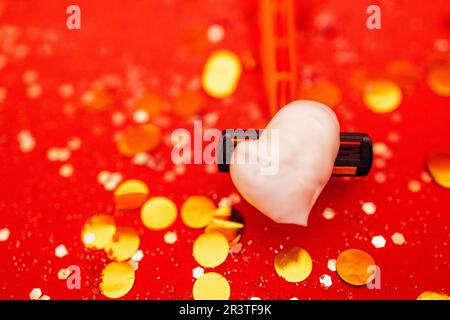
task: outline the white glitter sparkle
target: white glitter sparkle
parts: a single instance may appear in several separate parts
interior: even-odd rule
[[[381,235],[377,235],[377,236],[372,237],[371,243],[373,244],[375,248],[382,248],[384,247],[386,243],[386,239],[382,236]]]
[[[293,298],[290,298],[290,300],[299,300],[299,299],[295,297],[291,297]]]
[[[135,261],[139,262],[143,259],[144,255],[142,250],[137,250],[134,254],[131,259]]]
[[[261,298],[254,296],[252,298],[251,296],[249,300],[261,300]]]
[[[0,229],[0,242],[4,242],[8,240],[10,235],[10,230],[7,228],[4,228]]]
[[[58,246],[55,249],[55,256],[61,258],[69,254],[68,253],[68,252],[66,247],[64,247],[66,246],[62,244]]]
[[[421,184],[420,182],[416,180],[413,180],[408,183],[408,188],[411,192],[415,193],[419,192],[421,188]]]
[[[18,134],[17,138],[19,143],[19,147],[22,152],[28,152],[32,151],[35,147],[36,142],[30,131],[26,130],[21,130]]]
[[[364,202],[362,205],[362,209],[364,213],[368,215],[372,215],[376,213],[376,205],[372,202]]]
[[[331,271],[335,272],[336,270],[336,259],[329,259],[327,263],[327,268]]]
[[[69,164],[65,164],[60,167],[59,172],[60,176],[64,178],[67,178],[72,176],[74,172],[74,168],[73,165]]]
[[[225,31],[223,27],[215,24],[210,26],[207,31],[207,36],[208,40],[212,43],[217,43],[223,40],[223,39],[225,35]]]
[[[394,244],[399,245],[403,245],[405,243],[405,239],[403,234],[398,232],[395,232],[391,237],[392,240]]]
[[[67,268],[63,268],[59,270],[57,275],[59,280],[65,280],[69,277],[70,273],[70,270],[66,269]]]
[[[204,273],[204,269],[201,267],[199,266],[197,267],[192,270],[192,274],[193,278],[197,279],[203,275]]]
[[[164,236],[164,242],[168,244],[174,244],[177,240],[177,236],[176,232],[172,231],[168,231]]]
[[[133,114],[133,119],[136,123],[140,124],[145,123],[149,121],[149,116],[147,112],[147,111],[140,109],[141,110],[136,110]]]
[[[42,292],[40,288],[33,288],[29,294],[30,301],[31,300],[37,300],[42,296]]]
[[[319,279],[321,286],[325,288],[329,288],[332,284],[332,280],[330,276],[326,274],[323,274]]]
[[[335,217],[336,213],[332,208],[325,208],[322,214],[323,217],[327,220],[331,220]]]
[[[43,295],[38,299],[41,300],[50,300],[50,297],[47,295]]]
[[[139,266],[139,262],[131,259],[131,260],[128,261],[128,265],[129,263],[133,268],[135,271],[138,270]]]
[[[94,243],[94,242],[96,238],[94,233],[86,233],[83,238],[83,242],[86,244],[90,244]]]

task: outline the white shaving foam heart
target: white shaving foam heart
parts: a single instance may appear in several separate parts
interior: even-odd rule
[[[315,202],[331,176],[335,160],[338,153],[340,141],[339,136],[339,124],[333,111],[325,105],[312,101],[301,100],[290,103],[281,109],[272,119],[258,140],[249,140],[240,142],[233,152],[230,167],[231,179],[243,197],[256,208],[276,222],[297,224],[306,226],[309,214]],[[250,159],[257,159],[257,161],[247,161]]]

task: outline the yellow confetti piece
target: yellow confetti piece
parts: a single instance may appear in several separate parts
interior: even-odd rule
[[[114,193],[114,198],[117,208],[124,209],[128,210],[137,208],[141,206],[145,202],[148,197],[149,193],[149,188],[145,183],[140,180],[132,179],[123,182],[117,187]]]
[[[223,263],[226,259],[228,255],[229,251],[229,245],[227,239],[222,234],[215,232],[208,232],[200,235],[195,241],[193,247],[193,254],[194,258],[201,266],[206,267],[213,268]]]
[[[341,278],[343,280],[349,284],[357,286],[365,285],[369,282],[375,277],[375,273],[370,273],[370,267],[375,266],[375,262],[371,256],[367,253],[361,250],[357,249],[348,249],[342,252],[341,252],[336,261],[336,269],[338,274]]]
[[[242,71],[242,66],[238,55],[231,51],[220,49],[222,50],[217,50],[210,55],[204,67],[201,79],[203,89],[204,89],[207,94],[215,98],[225,98],[231,96],[236,90]]]
[[[199,277],[195,282],[193,288],[193,294],[194,300],[228,300],[230,296],[230,287],[228,281],[221,275],[217,273],[211,272],[210,273],[206,273]]]
[[[417,300],[450,300],[450,296],[449,296],[442,292],[432,291],[426,291],[422,293],[417,297]]]
[[[450,97],[450,61],[443,60],[433,64],[430,68],[427,79],[427,83],[432,91],[439,96],[444,97]]]
[[[160,145],[162,138],[162,134],[161,129],[157,126],[153,124],[142,124],[138,125],[130,126],[123,131],[119,134],[117,142],[117,147],[120,153],[125,156],[133,156],[139,153],[147,152],[153,150]]]
[[[366,106],[372,111],[378,113],[388,113],[393,111],[398,108],[402,100],[402,92],[399,86],[395,83],[391,81],[385,80],[378,81],[369,81],[365,87],[363,99]]]
[[[276,254],[274,263],[275,269],[278,275],[284,279],[289,282],[300,282],[305,280],[310,274],[312,270],[312,261],[311,257],[307,251],[299,247],[292,247],[281,250]]]
[[[187,118],[198,114],[202,107],[204,106],[205,102],[204,94],[200,91],[184,91],[179,94],[175,100],[173,104],[173,112],[179,116]]]
[[[113,237],[116,232],[116,228],[114,220],[112,217],[105,215],[95,215],[87,220],[83,227],[81,234],[82,241],[85,247],[91,249],[103,249],[109,243],[110,243]]]
[[[299,95],[299,99],[310,100],[318,101],[327,105],[330,107],[334,107],[339,104],[342,100],[342,94],[340,89],[337,85],[330,81],[326,80],[319,80],[311,84],[303,84],[300,88]]]
[[[191,196],[186,199],[181,208],[181,216],[183,223],[192,228],[202,228],[208,225],[212,221],[216,207],[213,201],[208,198],[204,196]]]
[[[239,242],[244,227],[242,215],[237,211],[229,207],[220,207],[215,210],[213,221],[211,221],[205,229],[205,233],[210,232],[216,232],[220,233],[225,236],[228,241],[232,244]]]
[[[134,229],[128,228],[118,228],[116,233],[113,237],[112,240],[104,249],[109,259],[117,261],[124,261],[130,259],[133,255],[139,248],[140,240],[138,235]]]
[[[132,266],[126,262],[111,262],[103,269],[102,274],[102,279],[100,285],[100,290],[106,297],[114,299],[122,297],[128,293],[134,285],[135,277],[135,272]]]
[[[161,230],[166,228],[170,226],[175,222],[177,215],[177,208],[175,204],[169,199],[165,197],[160,196],[149,199],[143,206],[141,210],[141,219],[144,225],[148,228],[154,230]]]
[[[439,185],[445,188],[450,189],[450,153],[438,153],[432,155],[428,157],[427,162],[427,166],[430,173],[435,182]]]

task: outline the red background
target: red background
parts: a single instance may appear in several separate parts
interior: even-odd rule
[[[197,266],[191,254],[192,242],[201,231],[188,229],[179,219],[169,230],[177,231],[178,240],[173,246],[163,242],[164,232],[151,232],[143,227],[138,212],[116,212],[112,195],[96,181],[100,170],[119,171],[126,178],[138,178],[148,183],[152,195],[166,195],[180,205],[187,195],[197,194],[208,195],[217,200],[236,191],[228,175],[206,173],[203,165],[189,165],[186,173],[171,183],[162,181],[162,173],[138,166],[119,154],[113,141],[113,134],[119,130],[111,125],[111,114],[119,109],[133,122],[124,102],[134,92],[129,73],[138,66],[145,87],[167,98],[172,88],[198,78],[208,54],[218,48],[227,48],[237,52],[250,51],[259,63],[259,33],[256,1],[75,1],[82,9],[82,30],[68,31],[65,25],[67,1],[2,1],[1,25],[13,25],[21,31],[17,41],[30,49],[24,59],[10,59],[0,73],[0,86],[7,88],[7,97],[0,107],[0,228],[7,227],[11,232],[10,239],[0,243],[0,299],[27,299],[32,288],[38,287],[53,299],[102,299],[97,283],[101,271],[107,260],[103,252],[84,250],[79,233],[86,219],[96,213],[115,214],[119,225],[134,225],[141,234],[141,248],[144,252],[133,288],[124,299],[192,299],[192,269]],[[243,201],[235,207],[244,214],[246,223],[242,241],[244,250],[215,269],[230,281],[232,299],[246,299],[255,296],[265,299],[413,299],[426,290],[441,290],[450,294],[449,243],[450,200],[448,191],[432,182],[424,184],[417,194],[407,189],[410,179],[420,180],[427,155],[436,150],[450,150],[449,100],[435,95],[426,85],[425,76],[428,63],[435,53],[436,39],[449,39],[450,9],[446,0],[420,1],[376,1],[382,9],[382,29],[373,31],[366,29],[366,7],[374,1],[303,1],[298,0],[298,56],[302,72],[309,68],[338,84],[343,94],[343,101],[335,110],[341,122],[341,131],[367,131],[374,140],[385,142],[394,153],[384,169],[374,168],[369,177],[347,180],[333,178],[321,195],[311,214],[308,227],[277,225]],[[348,83],[352,73],[358,67],[381,69],[390,61],[399,58],[409,59],[423,71],[413,92],[405,95],[399,110],[387,115],[374,114],[364,106],[360,94]],[[265,114],[267,106],[263,90],[260,65],[256,69],[244,71],[236,93],[224,102],[208,98],[203,113],[214,111],[220,114],[219,129],[256,126],[261,119],[252,116],[256,108]],[[327,261],[346,248],[360,248],[371,254],[380,268],[382,288],[378,290],[349,286],[327,268]],[[274,252],[282,246],[298,245],[306,249],[313,258],[313,271],[307,280],[298,284],[287,283],[276,275],[273,265]],[[79,98],[92,82],[113,73],[125,83],[115,94],[116,102],[112,110],[94,114],[77,107]],[[61,164],[48,161],[46,153],[50,147],[63,146],[73,136],[81,137],[82,147],[67,161],[75,167],[74,175],[66,180],[57,173]],[[80,265],[83,278],[81,290],[68,290],[64,281],[58,280],[57,271],[72,264]],[[42,96],[34,101],[26,97],[22,74],[31,68],[38,72],[43,90]],[[64,100],[57,95],[58,85],[69,82],[75,89],[75,115],[63,113]],[[16,135],[22,130],[29,130],[36,139],[36,148],[30,153],[20,152]],[[227,33],[220,44],[209,44],[205,37],[206,28],[214,23],[221,24]],[[342,40],[356,56],[355,61],[341,65],[332,57]],[[324,12],[336,17],[331,32],[324,34],[314,23],[316,16]],[[361,211],[361,201],[373,201],[377,207],[376,215],[368,216]],[[388,240],[384,248],[377,249],[370,243],[372,235],[382,235]],[[333,285],[327,289],[320,287],[319,278],[324,272],[332,277]],[[167,133],[180,126],[192,128],[191,124],[172,117]],[[395,232],[403,233],[407,242],[401,246],[394,245],[390,237]],[[54,257],[54,248],[64,243],[70,254],[63,258]],[[325,207],[332,207],[338,214],[328,222],[320,215]],[[388,180],[382,184],[375,182],[373,173],[385,172]],[[154,152],[169,159],[170,148],[163,146]],[[389,133],[397,133],[401,140],[395,143],[388,140]]]

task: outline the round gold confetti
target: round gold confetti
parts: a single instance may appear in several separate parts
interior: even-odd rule
[[[144,225],[148,228],[154,230],[161,230],[167,228],[175,222],[177,215],[177,208],[175,204],[169,199],[165,197],[160,196],[149,199],[143,206],[141,210],[141,219]]]
[[[117,261],[124,261],[130,259],[133,255],[139,248],[140,240],[138,235],[133,229],[129,228],[118,228],[116,233],[113,237],[112,240],[104,249],[109,259]]]
[[[438,153],[432,155],[428,157],[427,162],[427,166],[430,173],[435,182],[439,185],[445,188],[450,189],[450,153]]]
[[[310,274],[312,270],[312,261],[311,257],[308,252],[304,249],[299,247],[292,247],[281,250],[276,254],[274,263],[277,274],[284,279],[289,282],[300,282],[305,280]]]
[[[336,269],[338,274],[341,278],[343,280],[349,284],[357,286],[365,285],[372,280],[376,275],[368,273],[368,268],[371,266],[375,266],[375,262],[371,256],[367,253],[361,250],[357,249],[348,249],[342,252],[341,252],[336,261]]]
[[[200,235],[195,241],[193,248],[193,254],[194,258],[201,266],[206,267],[213,268],[223,263],[226,259],[228,255],[229,251],[229,245],[227,240],[224,235],[216,232],[208,232]]]
[[[204,196],[189,196],[183,204],[181,208],[181,216],[182,220],[188,227],[195,228],[202,228],[208,225],[212,221],[216,207],[213,201],[208,198]]]
[[[242,66],[239,57],[232,51],[220,49],[222,50],[217,50],[210,55],[204,67],[201,78],[202,86],[207,94],[215,98],[223,98],[231,96],[237,88],[237,85],[242,72]]]
[[[305,84],[300,87],[299,95],[299,99],[310,100],[318,101],[327,105],[330,107],[334,107],[340,103],[342,99],[342,94],[340,89],[337,85],[330,81],[326,80],[319,80],[311,84]]]
[[[140,153],[151,151],[160,145],[162,138],[162,133],[160,128],[154,124],[142,124],[138,125],[130,126],[123,131],[119,134],[117,142],[117,147],[120,153],[125,156],[133,156]]]
[[[126,262],[111,262],[103,269],[102,274],[102,279],[100,285],[100,289],[103,294],[107,297],[113,299],[122,297],[128,293],[134,285],[135,277],[135,272],[132,266]]]
[[[146,113],[149,117],[153,117],[158,115],[163,112],[166,105],[166,101],[161,97],[155,93],[151,92],[146,92],[142,97],[137,100],[134,106],[135,111],[136,110],[142,110],[146,112]]]
[[[433,92],[439,96],[444,97],[450,97],[450,61],[439,61],[431,66],[427,78],[427,82],[430,88]]]
[[[143,181],[134,179],[130,179],[123,182],[117,187],[114,193],[114,198],[117,208],[128,210],[137,208],[141,206],[145,202],[148,197],[149,193],[149,189],[147,185]]]
[[[230,296],[230,287],[228,282],[223,276],[219,274],[214,272],[209,272],[211,273],[206,273],[199,277],[195,282],[193,288],[193,294],[194,300],[228,300]]]
[[[110,243],[113,237],[116,232],[116,228],[114,220],[112,217],[105,215],[95,215],[87,220],[83,227],[81,234],[82,241],[85,247],[91,249],[102,249],[109,243]]]
[[[102,86],[96,85],[98,86],[94,86],[83,94],[81,98],[82,103],[86,110],[92,111],[96,112],[103,111],[109,108],[113,105],[114,101],[111,95],[106,88]]]
[[[426,291],[422,293],[417,297],[417,300],[450,300],[450,296],[449,296],[442,292],[430,291]]]
[[[179,116],[187,118],[196,115],[201,109],[204,105],[205,101],[204,94],[200,91],[184,91],[179,94],[173,104],[173,112]]]
[[[402,92],[399,86],[395,83],[391,81],[383,80],[378,81],[369,81],[365,88],[363,100],[367,107],[372,111],[378,113],[388,113],[393,111],[398,108],[402,100]]]
[[[225,236],[228,241],[232,244],[239,242],[244,226],[242,215],[238,211],[233,209],[229,207],[220,207],[215,210],[213,221],[211,221],[205,229],[205,233],[210,232],[216,232],[220,233]]]

